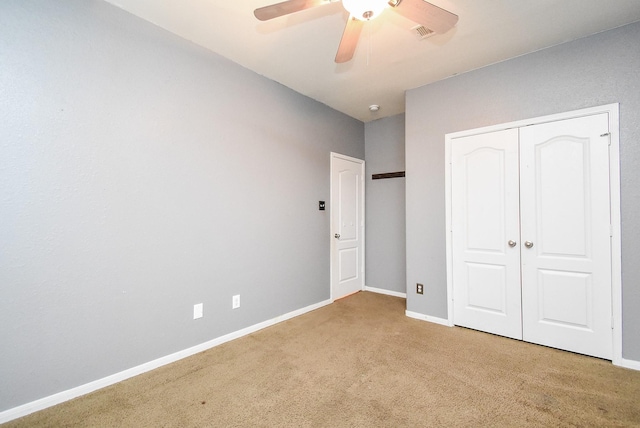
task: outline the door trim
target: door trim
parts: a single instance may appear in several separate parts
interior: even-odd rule
[[[610,138],[609,161],[611,229],[612,294],[613,364],[625,366],[622,356],[622,308],[621,245],[620,181],[619,138],[619,103],[605,105],[496,125],[452,133],[445,135],[445,192],[446,228],[447,311],[448,315],[447,320],[449,326],[453,326],[453,281],[452,246],[451,179],[451,149],[454,139],[463,137],[544,123],[570,119],[604,113],[608,113]]]
[[[333,176],[333,159],[340,159],[349,161],[360,164],[361,182],[361,190],[360,201],[362,209],[362,216],[360,228],[360,236],[362,237],[361,266],[361,285],[360,290],[365,290],[365,278],[365,250],[366,246],[365,227],[366,212],[365,199],[365,162],[364,160],[333,152],[330,152],[330,197],[329,201],[330,229],[329,237],[330,251],[330,298],[331,302],[335,301],[334,294],[333,274],[335,267],[333,262],[335,254],[334,237],[334,232],[337,228],[334,223],[333,214],[334,187]]]

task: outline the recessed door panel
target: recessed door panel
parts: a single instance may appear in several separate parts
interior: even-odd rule
[[[357,248],[347,248],[339,251],[339,279],[340,283],[341,283],[355,279],[357,279],[358,273],[358,253]]]
[[[505,253],[505,232],[504,228],[505,218],[505,151],[489,147],[482,147],[462,156],[465,180],[464,187],[464,202],[466,206],[465,214],[466,240],[466,248],[472,251]],[[489,188],[493,191],[485,191]]]
[[[535,180],[538,227],[540,237],[538,254],[562,257],[587,257],[589,210],[590,201],[589,196],[590,168],[589,139],[566,136],[559,136],[535,146]]]
[[[611,304],[611,273],[608,122],[607,113],[526,127],[520,130],[521,184],[521,241],[530,244],[522,248],[522,264],[523,336],[524,340],[609,359],[612,355]]]
[[[456,139],[452,145],[452,234],[454,301],[454,324],[515,338],[521,338],[520,265],[519,257],[518,168],[517,129],[497,132]]]
[[[540,269],[538,273],[538,322],[557,325],[561,327],[584,329],[591,329],[593,317],[593,285],[590,274],[579,272],[565,272]],[[565,305],[569,301],[574,302],[570,305]]]
[[[338,191],[341,204],[341,208],[339,212],[339,232],[343,241],[357,239],[357,215],[359,207],[358,195],[359,181],[360,177],[358,171],[348,170],[339,171],[339,187]]]
[[[467,298],[466,307],[470,310],[488,311],[500,315],[506,315],[506,289],[507,285],[506,278],[506,267],[503,265],[495,265],[475,263],[467,263]]]

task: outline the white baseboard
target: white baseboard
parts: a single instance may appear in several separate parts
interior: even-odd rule
[[[16,419],[78,397],[160,367],[193,355],[232,340],[245,336],[262,329],[287,320],[330,304],[332,300],[327,300],[302,308],[274,318],[228,334],[192,347],[151,361],[123,371],[56,394],[0,412],[0,424]]]
[[[640,361],[631,360],[622,358],[619,363],[618,366],[626,368],[640,371]]]
[[[403,293],[384,289],[366,286],[365,285],[364,290],[367,291],[382,294],[393,296],[397,297],[406,298],[406,293]]]
[[[405,315],[408,317],[443,325],[451,327],[454,326],[446,319],[438,318],[410,311],[405,311]],[[618,361],[613,362],[615,365],[621,367],[640,371],[640,361],[631,360],[622,358]]]
[[[405,315],[408,317],[417,319],[442,325],[450,327],[454,326],[449,322],[449,320],[437,317],[430,316],[410,311],[405,311]]]

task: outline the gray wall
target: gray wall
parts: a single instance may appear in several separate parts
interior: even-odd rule
[[[365,123],[366,196],[366,270],[365,277],[367,286],[402,293],[406,292],[405,191],[405,178],[371,180],[371,174],[404,171],[405,167],[404,135],[405,115],[401,114]]]
[[[640,173],[640,78],[640,24],[636,23],[576,41],[560,45],[431,84],[408,92],[406,112],[407,222],[407,256],[408,310],[436,317],[447,318],[445,229],[444,135],[448,133],[616,102],[620,102],[621,179],[623,307],[623,358],[640,361],[640,265],[637,261],[637,244],[640,240]],[[414,293],[415,282],[424,282],[426,289],[423,297]]]
[[[329,200],[330,150],[364,159],[364,127],[361,123],[143,21],[104,2],[79,0],[51,1],[3,0],[0,4],[0,312],[0,411],[78,386],[329,298],[329,211],[318,211],[318,200]],[[204,302],[204,318],[193,321],[193,304]],[[233,294],[241,294],[241,308],[230,309]]]

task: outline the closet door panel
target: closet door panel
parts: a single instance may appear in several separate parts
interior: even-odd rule
[[[519,234],[518,181],[518,130],[506,130],[456,139],[452,145],[452,227],[454,323],[460,325],[518,339],[522,339],[521,316],[520,269],[519,249],[517,242]]]
[[[523,340],[609,359],[612,353],[610,233],[609,196],[608,119],[606,114],[596,115],[524,127],[520,129],[521,235]]]

